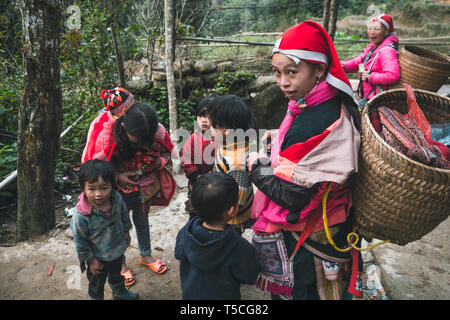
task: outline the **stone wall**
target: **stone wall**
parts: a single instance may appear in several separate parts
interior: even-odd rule
[[[254,113],[260,129],[267,129],[278,128],[285,114],[288,102],[277,85],[273,75],[262,75],[254,79],[240,84],[240,85],[230,89],[229,94],[233,94],[242,97],[248,104]],[[195,62],[177,60],[174,64],[174,72],[176,85],[177,97],[181,96],[185,99],[189,98],[195,101],[200,101],[203,97],[198,96],[196,97],[191,94],[194,89],[198,88],[207,90],[213,88],[217,77],[224,71],[233,72],[237,70],[237,67],[233,61],[216,61],[203,60]],[[128,82],[128,90],[137,94],[143,93],[148,84],[144,76],[145,68],[141,67],[140,69],[134,66],[133,75],[133,80]],[[152,71],[152,85],[166,88],[166,77],[165,70],[161,67]]]

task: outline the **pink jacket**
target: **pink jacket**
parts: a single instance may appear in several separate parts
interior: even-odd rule
[[[98,159],[108,161],[110,161],[114,148],[116,144],[114,136],[114,130],[115,120],[110,111],[102,110],[90,125],[87,137],[87,142],[84,149],[81,161],[83,163],[91,159]]]
[[[194,182],[197,176],[201,174],[202,175],[212,171],[215,159],[215,149],[218,144],[203,137],[201,133],[196,128],[194,132],[185,143],[180,153],[182,162],[181,166],[186,176],[189,180],[189,182]]]
[[[398,58],[398,53],[396,49],[388,46],[398,43],[399,39],[394,35],[390,35],[376,48],[371,57],[364,65],[365,70],[368,71],[373,61],[368,80],[363,82],[363,95],[369,99],[379,92],[377,88],[367,97],[369,93],[374,87],[381,86],[385,91],[388,85],[396,83],[400,78],[400,70]],[[369,50],[373,48],[373,44],[371,43],[364,49],[362,54],[352,59],[348,60],[343,63],[345,72],[350,73],[358,72],[358,65],[363,62]]]

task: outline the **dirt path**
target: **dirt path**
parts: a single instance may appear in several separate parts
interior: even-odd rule
[[[0,282],[0,299],[23,300],[31,299],[46,300],[69,300],[88,299],[87,289],[88,283],[85,272],[81,275],[70,229],[68,225],[70,219],[65,219],[60,228],[54,229],[51,236],[43,236],[38,240],[23,242],[11,247],[0,247],[0,270],[2,270]],[[152,208],[149,216],[153,255],[167,263],[168,269],[164,275],[156,274],[138,263],[139,254],[135,232],[131,232],[132,242],[126,253],[128,265],[131,269],[136,279],[136,283],[131,290],[138,292],[141,299],[149,300],[172,299],[181,299],[181,291],[179,275],[179,262],[174,257],[174,248],[176,236],[179,230],[188,221],[188,216],[184,212],[184,204],[187,198],[187,185],[183,176],[176,176],[179,188],[170,205],[164,208],[156,207]],[[253,299],[260,300],[269,299],[270,295],[262,292],[252,286],[244,285],[241,290],[243,299]],[[111,291],[108,285],[105,285],[105,299],[111,299]],[[48,275],[50,264],[54,267],[52,274]],[[247,230],[245,237],[250,240],[251,233]]]
[[[22,242],[10,247],[0,247],[0,300],[83,300],[89,298],[87,293],[88,283],[85,273],[81,274],[69,225],[70,219],[65,217],[64,212],[65,207],[74,207],[77,195],[73,193],[70,205],[60,207],[57,215],[58,227],[46,235],[32,241]],[[127,263],[137,280],[131,290],[138,292],[141,300],[181,300],[181,290],[179,274],[179,261],[174,258],[174,249],[177,232],[184,226],[188,219],[184,204],[187,199],[187,179],[182,175],[175,176],[178,187],[177,191],[168,207],[152,207],[149,217],[153,255],[167,263],[168,269],[164,275],[156,274],[138,263],[139,254],[136,236],[135,232],[131,232],[132,240],[130,248],[126,251]],[[363,300],[380,299],[384,291],[380,281],[379,271],[370,252],[363,253],[364,269],[370,271],[363,274],[364,287],[366,294]],[[243,300],[270,300],[270,294],[261,291],[253,286],[242,285],[241,292]],[[111,289],[105,284],[105,299],[111,299]],[[243,236],[251,242],[252,230],[247,230]],[[49,276],[49,269],[52,264],[53,272]]]

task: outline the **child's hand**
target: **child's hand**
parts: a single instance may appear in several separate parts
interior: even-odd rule
[[[251,152],[248,157],[247,160],[247,166],[249,171],[251,171],[252,167],[252,166],[257,159],[262,158],[267,158],[267,156],[263,150],[262,149],[259,153],[255,152]]]
[[[131,243],[131,237],[129,231],[128,231],[126,232],[125,233],[125,242],[126,240],[127,247],[129,247]]]
[[[135,172],[129,171],[128,171],[120,174],[118,178],[118,183],[120,186],[132,189],[133,187],[138,185],[137,182],[133,181],[134,180],[130,179],[135,177]]]
[[[93,275],[97,275],[101,274],[101,272],[104,266],[103,265],[99,260],[93,257],[91,257],[88,261],[89,270]]]
[[[362,81],[366,81],[367,79],[367,82],[369,77],[369,73],[368,71],[365,71],[361,72],[361,77]]]

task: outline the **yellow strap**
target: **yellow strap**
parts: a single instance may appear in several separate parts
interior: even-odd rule
[[[328,195],[332,185],[330,182],[322,200],[323,214],[323,219],[325,231],[327,238],[329,242],[333,247],[336,250],[340,252],[346,252],[352,249],[353,247],[355,250],[362,251],[366,251],[371,249],[377,246],[390,242],[390,240],[388,240],[378,243],[367,248],[359,248],[355,245],[359,240],[359,236],[354,232],[348,234],[347,236],[347,240],[349,244],[349,247],[342,249],[338,248],[332,239],[329,232],[327,223],[326,208],[326,204]],[[351,240],[352,235],[354,237],[354,241],[352,243]]]

